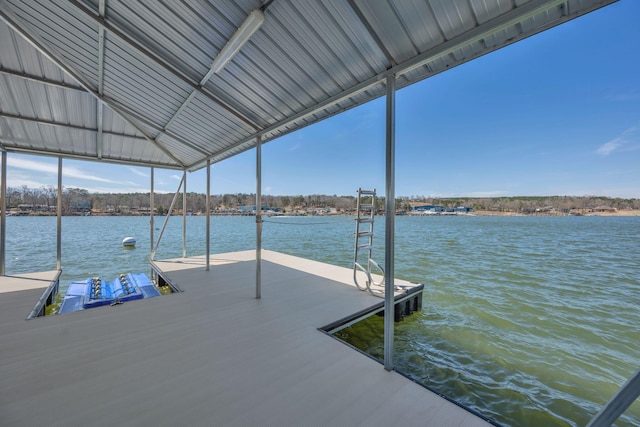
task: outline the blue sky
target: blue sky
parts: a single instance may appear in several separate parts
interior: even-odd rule
[[[622,0],[617,3],[396,92],[396,192],[396,196],[474,197],[568,195],[594,195],[640,199],[640,0]],[[263,193],[275,195],[321,194],[354,195],[358,187],[373,188],[385,192],[385,104],[382,98],[263,145]],[[149,192],[149,169],[93,162],[63,160],[63,186],[85,188],[92,192]],[[255,149],[212,166],[211,193],[255,193]],[[8,187],[57,185],[57,159],[9,153],[8,158]],[[179,184],[181,171],[155,169],[155,191],[174,192]],[[204,193],[206,189],[206,171],[188,174],[187,190]]]

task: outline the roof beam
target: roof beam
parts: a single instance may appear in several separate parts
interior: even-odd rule
[[[249,136],[239,141],[225,150],[209,158],[212,163],[216,162],[228,157],[229,153],[255,140],[258,135],[263,135],[277,130],[306,117],[310,116],[323,109],[362,92],[386,79],[392,75],[398,76],[435,60],[449,55],[462,47],[481,40],[496,32],[507,28],[552,8],[564,4],[566,0],[531,0],[531,1],[493,19],[480,26],[474,28],[453,38],[406,61],[390,68],[360,83],[290,117],[285,118],[279,122]],[[188,167],[191,171],[203,166],[207,159],[205,159]],[[566,15],[564,19],[570,19]]]
[[[373,29],[371,25],[364,15],[362,11],[359,7],[355,2],[355,0],[348,0],[348,4],[354,12],[360,22],[362,23],[369,35],[378,47],[381,52],[383,53],[391,67],[397,65],[397,63],[382,41],[377,34]]]
[[[104,69],[105,47],[106,33],[104,25],[98,25],[98,93],[104,97]],[[186,105],[191,101],[196,93],[195,89],[188,98],[183,103],[179,109],[175,112],[167,123],[163,126],[155,124],[152,126],[158,129],[158,134],[152,139],[158,144],[161,136],[183,110]],[[103,118],[102,113],[102,102],[97,99],[97,121],[98,125],[97,142],[98,159],[102,156],[103,143],[102,132]],[[106,0],[100,0],[99,7],[99,20],[104,23],[106,12]],[[171,136],[175,139],[178,139],[183,144],[205,156],[209,154],[179,137]],[[207,80],[203,80],[200,85],[204,85]]]
[[[70,129],[94,132],[98,132],[96,128],[93,128],[52,121],[35,118],[28,117],[5,113],[0,112],[0,118],[3,118],[15,120],[19,120],[34,123],[51,126],[61,127]],[[107,135],[123,137],[138,140],[146,140],[146,138],[138,136],[121,133],[106,131],[102,132]]]
[[[211,155],[210,154],[177,134],[167,129],[163,129],[161,125],[152,121],[136,112],[132,111],[116,102],[115,100],[111,100],[106,104],[112,109],[116,108],[128,117],[146,125],[154,129],[158,132],[174,139],[183,145],[205,156]],[[159,144],[159,135],[152,139]]]
[[[64,89],[71,90],[86,92],[84,88],[67,83],[61,82],[45,79],[41,77],[6,69],[0,69],[0,74],[6,75],[41,84]]]
[[[406,73],[427,63],[451,54],[456,50],[462,47],[479,41],[494,33],[515,25],[536,15],[557,6],[562,4],[567,0],[531,0],[531,1],[491,20],[445,42],[440,45],[404,62],[396,67],[396,73]]]
[[[99,26],[98,43],[98,86],[97,91],[100,96],[104,96],[104,57],[105,33],[103,28]],[[103,105],[101,100],[96,98],[96,120],[98,127],[96,138],[96,150],[98,158],[102,158],[103,146]],[[99,16],[104,20],[106,6],[105,3],[106,0],[99,0]]]
[[[61,58],[57,56],[51,51],[46,46],[38,37],[31,34],[19,25],[7,14],[7,9],[0,9],[0,18],[14,31],[19,34],[28,42],[65,72],[73,78],[89,93],[107,104],[112,110],[144,136],[151,143],[182,167],[186,166],[183,161],[178,158],[166,148],[147,135],[145,131],[138,126],[116,107],[106,102],[105,98],[94,90],[89,83],[85,81],[80,74],[79,74]]]
[[[103,125],[103,103],[99,100],[96,99],[97,106],[96,113],[97,124],[96,143],[96,150],[98,159],[102,158],[103,148],[103,132],[104,134]]]
[[[106,162],[121,165],[127,165],[147,167],[151,166],[174,170],[182,170],[184,169],[173,164],[169,164],[157,162],[147,162],[123,159],[103,157],[103,159],[98,160],[97,158],[80,155],[74,152],[69,152],[62,150],[54,153],[42,150],[35,150],[30,148],[12,147],[5,146],[3,151],[10,152],[40,155],[51,157],[57,157],[62,156],[67,159],[74,159],[86,161]]]
[[[183,73],[172,65],[163,60],[132,38],[115,24],[97,16],[91,9],[77,0],[69,0],[69,2],[96,22],[98,26],[103,28],[115,35],[126,43],[146,56],[165,70],[188,85],[194,90],[220,106],[250,128],[257,131],[262,127],[212,93],[204,89],[203,85],[195,83]]]
[[[92,95],[92,94],[82,87],[73,85],[66,83],[49,80],[39,77],[13,71],[0,69],[0,74],[3,74],[46,85],[63,89],[79,91]],[[156,129],[160,132],[162,131],[162,126],[147,119],[134,112],[128,110],[114,101],[107,98],[107,101],[98,103],[98,109],[105,104],[111,108],[119,110],[126,118],[121,115],[119,115],[129,123],[133,119],[150,127]],[[180,136],[166,129],[163,133],[184,145],[205,156],[210,154],[189,142]],[[97,115],[97,121],[99,124],[101,115]],[[156,138],[153,139],[158,143]]]

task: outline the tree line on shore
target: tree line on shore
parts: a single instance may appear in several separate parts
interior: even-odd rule
[[[410,211],[412,207],[418,204],[427,204],[453,208],[463,206],[472,208],[476,211],[530,213],[551,208],[558,210],[577,210],[600,209],[633,210],[640,209],[640,199],[613,198],[601,196],[523,196],[480,198],[472,197],[438,198],[415,196],[396,198],[396,209],[400,211]],[[83,210],[115,214],[130,214],[143,211],[149,212],[150,204],[150,193],[90,193],[86,189],[74,188],[63,188],[62,197],[62,213],[69,214]],[[356,196],[346,196],[313,194],[309,195],[282,196],[262,195],[262,205],[286,211],[331,208],[339,212],[348,212],[356,209]],[[33,212],[56,211],[57,201],[57,188],[53,186],[33,188],[24,185],[20,187],[7,187],[6,205],[9,210],[16,209],[29,210]],[[255,205],[255,194],[238,193],[212,195],[210,201],[212,211],[235,211],[241,206]],[[187,210],[194,213],[206,213],[206,194],[190,192],[186,196]],[[175,194],[154,193],[154,207],[158,214],[165,214],[170,206]],[[182,195],[179,195],[175,206],[176,212],[182,212]],[[377,209],[384,210],[384,196],[376,199]]]

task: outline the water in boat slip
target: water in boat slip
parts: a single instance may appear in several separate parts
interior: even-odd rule
[[[396,368],[427,386],[500,423],[512,426],[583,426],[640,366],[640,217],[470,217],[396,217],[396,277],[425,284],[423,311],[396,325]],[[73,280],[96,276],[111,278],[125,272],[149,272],[149,217],[63,217],[63,271],[61,288]],[[268,218],[264,224],[263,244],[265,248],[346,267],[352,266],[354,221],[352,217],[324,217]],[[56,269],[56,219],[52,217],[7,217],[7,274]],[[253,249],[255,240],[255,219],[251,217],[211,217],[211,252],[215,253]],[[341,337],[378,358],[382,356],[382,321],[376,316],[341,333]],[[182,218],[170,219],[156,258],[182,257]],[[187,256],[204,254],[205,217],[187,218]],[[640,425],[640,402],[635,402],[615,425],[622,426]],[[374,258],[383,262],[384,219],[376,222]],[[122,238],[133,235],[138,243],[134,250],[122,248]],[[157,217],[155,223],[161,229],[163,218]]]

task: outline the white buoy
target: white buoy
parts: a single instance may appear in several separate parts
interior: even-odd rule
[[[136,242],[136,239],[133,237],[128,236],[130,237],[125,237],[122,242],[123,246],[127,247],[131,247],[135,246]]]

